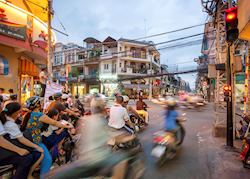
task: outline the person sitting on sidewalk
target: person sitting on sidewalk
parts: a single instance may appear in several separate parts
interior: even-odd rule
[[[123,102],[123,97],[121,96],[117,96],[116,99],[116,103],[111,107],[110,112],[110,118],[108,124],[111,127],[120,130],[124,130],[129,133],[134,134],[133,125],[131,122],[128,114],[126,108],[125,108],[122,106]]]
[[[145,123],[148,124],[149,120],[148,112],[145,110],[147,108],[147,104],[143,101],[143,97],[141,95],[139,98],[139,101],[136,102],[136,110],[138,114],[143,116],[145,120]]]

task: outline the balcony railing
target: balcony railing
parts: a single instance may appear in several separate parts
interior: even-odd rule
[[[123,68],[119,71],[122,73],[129,74],[148,74],[148,69],[144,68],[146,69],[129,68]]]

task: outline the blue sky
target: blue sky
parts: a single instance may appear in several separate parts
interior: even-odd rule
[[[56,14],[53,20],[53,26],[58,29],[63,31],[63,30],[59,22],[59,18],[69,35],[70,36],[66,37],[57,33],[57,40],[64,43],[73,42],[82,45],[85,38],[91,36],[103,41],[107,36],[111,36],[116,39],[121,38],[119,37],[134,39],[147,35],[156,34],[198,24],[204,23],[207,17],[206,13],[202,12],[202,8],[200,0],[104,0],[54,0],[53,5]],[[178,63],[178,68],[195,65],[192,60],[200,55],[201,45],[197,45],[183,48],[177,48],[169,50],[164,50],[160,51],[161,55],[161,63],[170,65]],[[203,32],[203,26],[177,33],[151,38],[145,40],[151,40],[157,43],[194,34]],[[195,75],[190,74],[181,76],[184,80],[189,81],[192,87],[194,87]],[[203,36],[200,36],[189,40],[199,39]],[[164,44],[168,46],[172,44]],[[189,63],[181,63],[183,62],[191,62]]]

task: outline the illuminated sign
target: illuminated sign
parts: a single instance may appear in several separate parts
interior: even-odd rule
[[[24,25],[19,24],[9,21],[4,9],[2,8],[0,8],[0,33],[17,39],[24,40],[25,42],[26,38],[26,26]]]
[[[47,25],[38,18],[32,14],[18,7],[17,7],[10,3],[5,3],[0,0],[0,34],[1,34],[17,39],[27,41],[32,45],[37,46],[45,50],[47,47],[47,41],[48,37],[47,33],[48,29],[47,30]],[[52,42],[54,42],[55,37],[52,31]]]

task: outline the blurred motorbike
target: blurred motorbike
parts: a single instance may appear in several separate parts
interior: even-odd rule
[[[177,120],[178,129],[175,133],[171,132],[161,131],[155,133],[153,139],[153,148],[151,154],[152,156],[156,158],[156,162],[158,166],[162,166],[167,160],[170,160],[174,158],[178,149],[178,148],[183,142],[185,135],[185,130],[182,124],[182,123],[186,121],[185,114],[186,113],[182,114],[182,117]]]
[[[131,122],[135,125],[136,131],[137,132],[144,130],[146,128],[146,124],[144,119],[141,118],[143,117],[137,117],[137,116],[133,114],[129,114]]]

